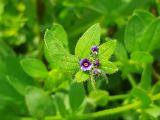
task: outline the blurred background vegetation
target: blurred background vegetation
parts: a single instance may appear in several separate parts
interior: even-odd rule
[[[96,22],[100,23],[102,29],[101,38],[102,43],[106,37],[115,38],[119,41],[123,41],[125,26],[129,18],[132,14],[134,10],[138,9],[142,9],[151,12],[155,17],[160,15],[160,0],[78,0],[12,0],[0,0],[0,120],[17,120],[17,119],[30,116],[26,107],[24,98],[23,94],[23,89],[28,86],[40,86],[38,83],[25,73],[20,65],[19,61],[26,56],[33,57],[40,59],[48,66],[48,64],[44,56],[43,50],[44,42],[43,40],[45,31],[46,29],[51,27],[54,23],[58,23],[62,25],[66,31],[68,35],[69,41],[69,46],[71,53],[74,53],[74,49],[78,39],[86,29]],[[124,80],[120,77],[120,73],[116,73],[118,74],[111,75],[109,79],[113,80],[106,86],[102,86],[103,89],[109,91],[110,95],[121,94],[126,93],[131,87],[128,81]],[[106,107],[108,108],[113,107],[118,105],[122,102],[120,101],[112,102]],[[122,116],[117,115],[107,119],[111,120],[121,120]],[[96,107],[96,111],[107,108],[105,107],[107,106],[103,105],[99,107]],[[133,120],[129,118],[131,113],[127,113],[125,119],[128,120]],[[158,53],[154,53],[159,61]],[[155,67],[159,66],[155,61]],[[139,75],[135,75],[135,77],[139,78]],[[30,120],[29,118],[26,120]],[[158,73],[158,67],[157,70]]]

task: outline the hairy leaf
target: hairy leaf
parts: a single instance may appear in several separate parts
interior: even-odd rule
[[[82,36],[79,40],[76,46],[75,51],[75,55],[79,57],[80,58],[85,58],[89,56],[91,51],[91,47],[97,45],[99,45],[100,39],[100,28],[99,24],[95,24],[89,28]]]

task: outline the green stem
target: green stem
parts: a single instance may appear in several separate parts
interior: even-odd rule
[[[59,116],[54,116],[56,117],[51,116],[47,116],[47,118],[46,116],[44,120],[61,120],[63,119]]]
[[[90,77],[91,85],[94,91],[95,89],[96,91],[96,83],[94,79],[94,77],[91,71],[90,73]]]
[[[112,101],[119,100],[120,99],[124,99],[128,97],[128,94],[124,94],[120,95],[117,95],[109,96],[109,100]]]
[[[83,120],[91,118],[96,118],[105,116],[109,115],[113,115],[119,113],[120,113],[133,109],[135,109],[141,106],[141,101],[135,101],[135,102],[130,104],[114,108],[108,109],[105,110],[92,113],[88,113],[80,115],[77,115],[77,119],[81,119]],[[129,95],[118,95],[114,96],[111,97],[113,98],[109,98],[113,100],[118,99],[122,99],[128,96]],[[46,117],[45,120],[62,120],[62,118],[58,116],[54,116],[49,117]],[[152,101],[154,101],[160,99],[160,93],[157,94],[152,96],[151,97]],[[28,117],[20,119],[23,120],[36,120],[30,117],[26,118]]]
[[[90,113],[84,114],[78,117],[78,118],[82,119],[95,118],[102,117],[103,116],[112,115],[118,113],[119,113],[130,110],[131,109],[133,109],[139,107],[141,104],[141,102],[139,101],[135,102],[134,103],[119,107],[109,109],[105,110],[92,113]]]
[[[48,116],[43,119],[45,120],[61,120],[63,119],[59,116]],[[37,118],[29,117],[21,117],[20,120],[37,120]]]
[[[154,77],[158,80],[160,80],[160,75],[155,71],[157,70],[153,69],[153,73]]]
[[[135,109],[141,106],[141,101],[134,101],[136,102],[127,105],[114,108],[108,109],[105,110],[92,113],[87,113],[82,115],[76,116],[80,119],[84,119],[82,120],[86,119],[91,118],[96,118],[104,116],[111,115],[119,113],[133,109]],[[160,99],[160,93],[157,94],[153,96],[151,96],[151,99],[154,101]]]
[[[129,81],[133,88],[134,86],[135,88],[136,84],[135,80],[131,74],[128,74],[127,77]]]

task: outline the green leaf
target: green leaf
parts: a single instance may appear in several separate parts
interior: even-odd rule
[[[108,74],[112,74],[118,71],[118,69],[115,64],[109,61],[100,61],[101,69]]]
[[[48,56],[48,60],[51,66],[51,68],[56,69],[54,68],[58,69],[62,69],[68,72],[69,72],[73,73],[79,69],[79,65],[78,63],[79,61],[77,57],[73,55],[69,54],[65,54],[61,53],[63,54],[53,54]]]
[[[75,72],[78,66],[78,58],[73,55],[70,54],[68,50],[68,47],[67,36],[64,30],[61,25],[55,24],[50,30],[46,30],[44,38],[45,44],[45,55],[52,68],[57,68],[64,69],[70,72]]]
[[[16,90],[22,95],[24,96],[26,93],[26,84],[22,82],[20,82],[20,80],[12,76],[7,76],[8,83]]]
[[[66,116],[68,111],[66,110],[65,101],[64,103],[65,99],[65,95],[61,93],[56,93],[55,97],[53,98],[55,98],[55,102],[59,112],[60,112],[61,116],[65,117]]]
[[[128,58],[127,52],[123,44],[119,42],[117,42],[115,53],[116,58],[121,61],[125,61],[129,59]]]
[[[147,11],[143,10],[135,10],[133,14],[133,15],[137,15],[139,18],[139,19],[143,20],[143,24],[146,25],[155,19],[155,16],[151,13]]]
[[[139,120],[158,120],[146,112],[144,111],[142,111],[140,117],[139,115]]]
[[[15,53],[13,51],[4,41],[0,40],[0,52],[1,58],[2,56],[6,56],[13,55],[14,57]]]
[[[43,117],[48,116],[55,115],[55,108],[54,104],[53,104],[51,99],[49,95],[48,95],[42,90],[38,88],[34,87],[30,87],[26,96],[25,97],[26,104],[30,114],[31,115],[38,118],[38,119],[42,119]]]
[[[152,76],[152,65],[150,64],[146,64],[148,65],[144,65],[143,72],[142,73],[140,85],[142,89],[149,90],[151,88]]]
[[[69,74],[68,74],[62,70],[60,69],[54,69],[50,71],[49,74],[48,78],[45,80],[45,88],[48,90],[53,91],[57,89],[58,89],[59,86],[63,84],[63,83],[67,81],[68,83],[71,79],[71,75]]]
[[[89,95],[89,99],[90,98],[97,104],[95,105],[101,106],[105,106],[107,104],[109,96],[108,92],[103,90],[97,90],[99,89],[92,91],[91,91]]]
[[[131,55],[131,59],[134,63],[135,62],[142,64],[146,64],[154,62],[153,61],[153,56],[150,54],[146,52],[140,51],[135,51],[137,52],[133,52]]]
[[[78,82],[83,82],[89,79],[89,73],[84,72],[81,70],[77,72],[75,76],[75,81]]]
[[[160,47],[159,41],[160,43],[160,37],[159,33],[160,29],[160,18],[158,18],[152,22],[144,31],[144,33],[140,36],[138,40],[139,40],[139,46],[141,50],[145,51],[152,52]]]
[[[79,40],[76,46],[75,51],[75,55],[79,57],[80,58],[84,58],[89,57],[91,51],[91,47],[97,45],[99,45],[100,39],[100,28],[99,24],[95,24],[91,26],[82,36]]]
[[[61,32],[63,33],[63,31],[59,31],[59,27],[55,27],[55,25],[52,25],[54,26],[50,29],[47,29],[44,36],[44,40],[46,49],[49,53],[50,54],[52,55],[57,54],[63,53],[64,54],[69,53],[69,51],[67,49],[67,44],[69,44],[65,42],[66,41],[67,41],[65,38],[65,35],[64,38],[64,39],[62,39]],[[62,41],[63,41],[64,41],[63,43]]]
[[[52,30],[52,36],[53,38],[51,39],[58,39],[56,40],[61,41],[64,47],[64,48],[68,49],[68,39],[67,34],[62,25],[56,23],[55,22],[50,30],[51,32]]]
[[[34,0],[26,0],[28,1],[24,0],[25,5],[26,9],[25,8],[25,13],[27,17],[27,22],[29,27],[32,28],[33,28],[33,25],[37,24],[37,20],[36,9],[36,1]]]
[[[25,90],[27,86],[34,85],[34,80],[26,74],[23,70],[20,65],[20,59],[16,57],[12,56],[6,56],[8,57],[4,57],[1,61],[1,56],[0,59],[0,85],[1,83],[0,92],[0,97],[1,97],[6,100],[15,100],[15,103],[20,102],[22,100],[24,93],[25,95]]]
[[[142,104],[141,105],[142,108],[144,108],[148,107],[151,103],[152,102],[150,98],[147,94],[145,90],[144,92],[144,90],[137,87],[135,87],[131,92],[131,96],[132,94],[135,98],[136,97],[140,99]]]
[[[101,45],[100,44],[99,51],[99,59],[102,60],[108,60],[114,52],[116,47],[116,42],[118,41],[114,40],[110,40],[105,43]]]
[[[82,83],[75,83],[71,85],[69,95],[70,104],[73,111],[77,110],[82,103],[85,97],[85,91]]]
[[[129,52],[134,52],[135,50],[139,50],[139,45],[138,45],[139,43],[138,38],[142,35],[144,30],[154,19],[153,15],[150,14],[150,13],[143,11],[135,11],[132,17],[130,18],[126,27],[124,39],[124,42],[126,47]],[[143,44],[139,44],[142,46],[143,46]]]
[[[122,68],[121,67],[122,71],[122,74],[123,78],[127,77],[128,74],[133,73],[137,73],[141,74],[142,70],[142,66],[140,66],[137,64],[136,64],[132,61],[126,61],[128,62],[124,62]]]
[[[23,98],[22,95],[17,92],[14,88],[14,87],[11,86],[13,85],[10,85],[4,75],[0,74],[0,85],[1,83],[0,92],[0,98],[3,98],[1,99],[6,101],[7,100],[12,100],[16,102],[20,102]]]
[[[146,109],[145,112],[152,116],[152,117],[156,118],[160,116],[160,107],[155,105],[150,106],[152,107]]]
[[[48,74],[48,72],[45,66],[40,60],[33,58],[26,58],[22,60],[21,61],[21,65],[25,72],[29,75],[33,77],[45,78]]]

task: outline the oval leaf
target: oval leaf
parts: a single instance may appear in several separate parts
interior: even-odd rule
[[[37,119],[42,119],[43,117],[48,116],[55,115],[55,108],[54,104],[53,104],[51,99],[44,91],[40,89],[35,87],[31,87],[28,91],[28,92],[25,98],[27,107],[29,111],[29,113],[33,116],[39,118]]]
[[[129,20],[125,30],[124,42],[126,47],[129,52],[132,52],[136,50],[139,50],[138,39],[141,35],[142,34],[143,34],[144,29],[153,21],[151,20],[155,20],[154,19],[153,15],[147,12],[140,10],[136,11],[135,11],[133,15]],[[140,45],[143,46],[143,44]]]
[[[33,58],[26,58],[22,60],[21,61],[21,65],[25,72],[29,75],[33,77],[40,77],[41,78],[42,77],[43,78],[47,76],[48,74],[48,72],[45,66],[40,60]]]
[[[117,70],[118,72],[118,69],[115,64],[109,61],[100,61],[101,67],[102,70],[108,74],[112,74],[116,72]]]
[[[109,41],[103,44],[99,47],[99,59],[102,60],[108,60],[114,52],[116,47],[116,40],[109,40]]]
[[[153,56],[150,54],[146,52],[140,51],[135,51],[137,52],[133,52],[131,55],[131,59],[134,63],[135,62],[142,64],[146,64],[154,62],[153,61]]]
[[[55,24],[50,30],[46,30],[44,38],[45,44],[45,56],[50,64],[52,68],[58,68],[63,69],[69,72],[74,72],[76,69],[78,64],[78,60],[75,56],[70,54],[68,49],[68,45],[67,36],[64,30],[61,25]]]
[[[84,58],[89,57],[91,51],[91,47],[97,45],[99,45],[100,37],[100,28],[99,24],[94,24],[96,25],[91,26],[82,36],[79,40],[76,46],[75,51],[75,55],[79,57],[80,58]]]
[[[144,31],[144,33],[140,36],[138,40],[139,40],[139,46],[141,50],[145,51],[152,52],[160,47],[159,41],[160,43],[160,37],[159,33],[160,29],[160,18],[157,18],[157,19],[152,22],[152,23],[148,25]]]
[[[75,83],[73,84],[72,84],[70,89],[69,96],[70,103],[72,110],[75,110],[73,111],[77,110],[82,103],[85,97],[85,91],[82,83]]]

